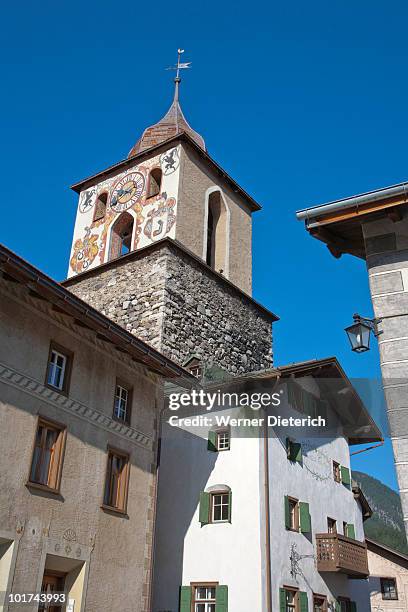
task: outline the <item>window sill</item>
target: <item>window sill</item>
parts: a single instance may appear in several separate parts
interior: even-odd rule
[[[286,527],[286,530],[294,533],[301,533],[300,530],[300,528],[297,529],[293,528]]]
[[[121,516],[123,518],[129,518],[129,515],[128,515],[126,510],[122,510],[118,508],[112,507],[108,505],[104,504],[100,506],[103,511],[104,511],[112,514]]]
[[[66,397],[68,397],[68,390],[62,389],[57,388],[50,384],[46,383],[45,382],[45,387],[49,389]]]
[[[30,482],[32,481],[26,481],[25,486],[29,489],[34,489],[49,493],[56,496],[60,496],[61,494],[59,489],[56,489],[40,483]]]
[[[126,426],[130,427],[130,422],[127,420],[121,419],[118,417],[114,415],[112,415],[112,420]]]

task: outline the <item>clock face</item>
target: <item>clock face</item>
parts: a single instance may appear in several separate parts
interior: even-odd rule
[[[128,174],[117,181],[114,185],[111,191],[110,202],[110,208],[116,212],[122,212],[128,209],[136,203],[140,198],[144,190],[145,182],[144,176],[138,172],[135,172]]]

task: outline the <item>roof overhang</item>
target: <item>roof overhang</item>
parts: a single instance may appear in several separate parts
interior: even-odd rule
[[[118,172],[130,167],[134,166],[136,162],[140,162],[149,157],[154,153],[164,149],[179,142],[185,142],[194,149],[203,160],[211,166],[213,170],[227,182],[232,190],[243,198],[247,203],[252,212],[258,211],[262,208],[230,175],[217,164],[213,158],[204,150],[184,131],[174,136],[163,141],[156,145],[144,150],[137,154],[123,160],[94,175],[88,177],[72,185],[71,189],[78,193],[83,190]]]
[[[190,387],[196,385],[196,379],[186,370],[115,323],[83,301],[61,285],[15,254],[4,246],[0,244],[0,269],[4,278],[25,285],[34,296],[49,302],[54,310],[72,317],[75,323],[94,331],[98,338],[112,344],[119,351],[128,354],[130,358],[165,378],[178,379],[178,384]]]
[[[222,384],[214,384],[206,385],[206,389],[220,388],[224,390],[241,388],[248,392],[251,390],[270,389],[273,383],[283,379],[314,377],[323,398],[328,399],[342,427],[344,436],[348,439],[350,445],[360,444],[383,441],[382,434],[356,390],[335,357],[330,357],[322,359],[295,363],[265,371],[252,373],[234,378]]]
[[[399,565],[408,570],[408,555],[402,553],[383,544],[373,540],[369,538],[366,538],[367,549],[372,552],[380,556],[385,558],[391,562]]]
[[[331,253],[338,258],[345,252],[365,260],[366,254],[362,227],[362,223],[386,217],[395,222],[401,220],[408,203],[408,183],[404,182],[399,184],[324,204],[300,210],[296,213],[297,219],[305,222],[306,228],[312,236],[326,243]]]

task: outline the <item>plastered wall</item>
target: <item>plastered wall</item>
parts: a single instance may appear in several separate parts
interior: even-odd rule
[[[47,304],[28,295],[13,283],[0,281],[0,423],[2,456],[7,458],[0,466],[0,524],[2,529],[13,536],[18,547],[13,574],[13,589],[18,592],[35,591],[40,588],[44,567],[51,555],[77,565],[82,583],[82,607],[76,602],[75,611],[100,612],[104,610],[146,611],[149,588],[155,478],[154,471],[154,457],[156,422],[156,406],[161,401],[158,380],[143,367],[137,365],[96,339],[92,332],[79,328],[60,314],[50,311]],[[27,484],[38,415],[65,424],[67,431],[60,495],[31,489]],[[108,444],[130,454],[130,474],[127,516],[115,515],[102,510]],[[74,352],[70,389],[68,398],[44,386],[50,339]],[[113,399],[116,376],[133,385],[133,407],[130,427],[122,425],[112,419]],[[37,607],[26,605],[25,610],[34,611]]]

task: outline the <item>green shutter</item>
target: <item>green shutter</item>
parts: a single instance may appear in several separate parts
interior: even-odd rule
[[[285,496],[284,499],[284,503],[285,521],[285,525],[287,529],[290,529],[291,527],[290,513],[289,500],[288,496]]]
[[[217,433],[214,431],[209,431],[208,438],[208,443],[207,447],[209,451],[216,452],[217,452]]]
[[[300,529],[301,533],[311,533],[311,518],[309,510],[309,504],[305,502],[299,502]]]
[[[279,612],[286,612],[286,591],[284,588],[280,588],[279,593]]]
[[[201,492],[200,495],[199,516],[199,520],[202,526],[209,523],[210,501],[210,494],[205,492]]]
[[[288,437],[286,441],[288,459],[291,461],[301,463],[302,459],[302,448],[301,444],[290,440]]]
[[[299,592],[299,602],[300,612],[308,612],[308,597],[306,592]]]
[[[354,539],[355,539],[355,529],[353,524],[347,524],[347,537]]]
[[[216,612],[228,612],[228,587],[224,585],[217,585],[216,588]]]
[[[356,602],[352,601],[350,603],[350,608],[351,612],[357,612],[357,609]]]
[[[181,586],[180,589],[180,601],[179,612],[191,612],[191,607],[192,591],[191,587],[187,586]]]
[[[340,602],[336,601],[334,603],[335,607],[334,608],[335,612],[341,612],[341,606]]]
[[[341,476],[342,482],[345,486],[349,487],[351,483],[350,475],[350,471],[347,467],[343,466],[340,466]]]
[[[229,498],[228,515],[228,520],[231,524],[231,520],[232,504],[232,493],[233,492],[229,491]]]

